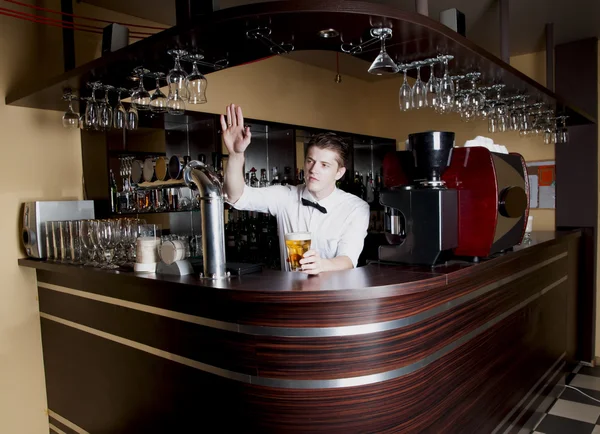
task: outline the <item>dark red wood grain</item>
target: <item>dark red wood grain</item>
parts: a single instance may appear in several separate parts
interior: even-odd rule
[[[332,380],[386,372],[420,363],[444,347],[451,350],[410,373],[362,386],[304,389],[260,386],[230,379],[187,366],[43,318],[42,331],[49,408],[91,432],[171,432],[184,429],[202,432],[296,433],[317,432],[463,433],[492,431],[558,360],[572,357],[575,330],[570,305],[576,293],[577,233],[551,239],[474,266],[448,267],[425,273],[411,266],[404,273],[416,281],[361,289],[375,297],[355,297],[350,289],[292,290],[274,289],[266,299],[267,287],[255,285],[242,289],[200,287],[166,279],[148,279],[91,270],[47,264],[40,265],[38,280],[88,292],[196,315],[212,312],[213,318],[242,324],[299,328],[356,324],[403,318],[426,311],[499,281],[498,287],[467,302],[410,325],[391,330],[360,335],[321,337],[293,337],[225,331],[39,287],[41,312],[202,363],[261,379],[282,380]],[[558,259],[511,281],[502,280],[560,255]],[[314,300],[315,294],[329,293],[348,298]],[[489,323],[525,301],[524,305],[497,323]],[[540,296],[542,290],[567,275],[568,279]],[[462,337],[470,338],[457,347],[448,347]],[[380,282],[385,278],[374,272],[372,280]],[[517,411],[504,427],[517,420]],[[399,266],[391,276],[403,275]],[[104,399],[118,390],[118,398]],[[257,300],[247,295],[252,293],[260,294]],[[178,309],[193,303],[194,309]],[[227,419],[216,416],[226,411]],[[426,285],[415,292],[414,285]]]

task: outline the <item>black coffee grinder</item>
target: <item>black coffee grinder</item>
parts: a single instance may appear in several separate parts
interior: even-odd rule
[[[408,181],[405,185],[396,186],[382,191],[380,195],[380,202],[385,208],[386,215],[385,232],[387,244],[379,247],[379,261],[412,264],[433,265],[442,261],[451,254],[452,249],[457,247],[458,233],[457,190],[447,188],[441,176],[450,164],[456,135],[452,132],[429,131],[409,135],[409,151],[399,152],[400,160],[404,160],[403,171]]]

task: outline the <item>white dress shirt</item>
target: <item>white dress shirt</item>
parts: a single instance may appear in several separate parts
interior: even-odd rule
[[[336,188],[330,195],[318,202],[307,189],[305,185],[295,186],[287,185],[261,188],[253,188],[245,185],[243,194],[233,206],[239,210],[255,211],[269,213],[277,218],[281,257],[282,270],[289,270],[286,259],[288,255],[285,245],[285,234],[292,232],[310,232],[312,241],[311,248],[319,253],[322,258],[330,259],[339,256],[349,256],[355,268],[363,246],[369,223],[370,211],[368,204],[360,198]],[[328,213],[324,213],[311,206],[302,205],[302,198],[318,203],[326,209]]]

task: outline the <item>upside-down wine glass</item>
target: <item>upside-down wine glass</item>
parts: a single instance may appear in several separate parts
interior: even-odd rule
[[[63,127],[70,129],[78,129],[79,127],[80,115],[74,111],[73,106],[73,102],[77,98],[73,95],[68,95],[64,98],[69,100],[68,110],[63,114],[62,121]]]
[[[382,28],[371,28],[371,36],[372,36],[381,40],[381,47],[380,52],[371,65],[368,70],[369,73],[377,75],[384,75],[393,74],[399,72],[399,68],[386,51],[385,44],[385,40],[392,37],[392,29],[390,28],[380,27]]]
[[[156,89],[150,98],[150,110],[154,113],[163,113],[167,111],[167,96],[161,91],[160,86],[160,80],[165,78],[165,74],[161,72],[157,72],[152,74],[156,81]]]
[[[417,72],[417,78],[413,86],[411,93],[412,107],[416,109],[420,109],[426,107],[427,103],[427,88],[425,84],[421,79],[420,73],[421,67],[425,65],[425,63],[420,61],[413,64],[416,66]]]
[[[412,99],[411,92],[411,88],[407,80],[407,74],[408,66],[404,66],[402,69],[404,76],[404,80],[402,85],[399,91],[399,106],[402,111],[406,111],[410,109],[412,104],[411,97]]]
[[[98,104],[95,95],[95,91],[103,85],[99,82],[93,82],[91,83],[87,83],[88,87],[92,88],[92,92],[91,99],[89,99],[86,106],[85,115],[85,128],[94,130],[99,128]]]
[[[103,102],[102,100],[99,104],[98,114],[99,120],[99,125],[100,129],[104,130],[108,130],[112,127],[112,122],[113,112],[109,100],[109,91],[114,90],[114,87],[109,85],[105,85],[101,88],[105,91]]]
[[[128,89],[122,88],[117,88],[116,90],[118,95],[117,104],[114,109],[113,122],[113,127],[116,129],[123,129],[127,128],[127,111],[124,106],[121,100],[121,96],[123,92],[129,92]]]
[[[167,76],[167,81],[169,88],[167,107],[168,113],[174,115],[184,115],[186,107],[185,102],[189,99],[188,76],[181,66],[180,61],[182,57],[188,54],[185,50],[174,49],[167,52],[174,57],[175,64],[173,69],[170,70]]]
[[[437,59],[430,59],[428,63],[430,67],[430,77],[427,83],[427,93],[426,91],[427,99],[427,107],[437,108],[439,104],[439,80],[435,76],[435,64],[440,61]]]
[[[452,79],[449,75],[448,70],[448,62],[455,57],[451,55],[443,55],[438,58],[443,62],[444,68],[444,75],[440,81],[439,90],[439,112],[444,113],[450,112],[453,108],[454,104],[455,92],[454,84]]]
[[[134,89],[131,96],[131,102],[132,106],[139,110],[150,110],[150,94],[144,87],[143,79],[150,74],[150,70],[140,67],[134,68],[134,76],[132,80],[140,82],[138,88]]]
[[[190,60],[193,64],[192,72],[188,75],[189,103],[194,104],[202,104],[207,103],[206,91],[207,89],[207,78],[198,70],[198,62],[202,60],[205,57],[201,53],[189,54],[185,60]]]

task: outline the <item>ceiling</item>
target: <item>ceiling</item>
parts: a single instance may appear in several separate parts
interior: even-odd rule
[[[509,0],[510,26],[510,55],[524,54],[545,49],[545,24],[553,21],[555,42],[559,44],[589,37],[600,37],[600,0]],[[429,16],[434,19],[438,19],[440,11],[451,8],[456,8],[465,14],[467,25],[467,37],[490,52],[499,55],[499,13],[498,0],[429,0]],[[175,25],[175,0],[79,0],[93,5],[135,16],[166,25]],[[330,69],[336,63],[332,55],[315,56],[298,56],[297,60],[304,58],[307,62]],[[415,11],[415,0],[369,0],[373,2],[386,4],[410,11]],[[252,3],[260,3],[265,0],[215,0],[221,9]],[[342,72],[348,73],[354,70],[351,65],[356,66],[356,62],[343,61]]]

